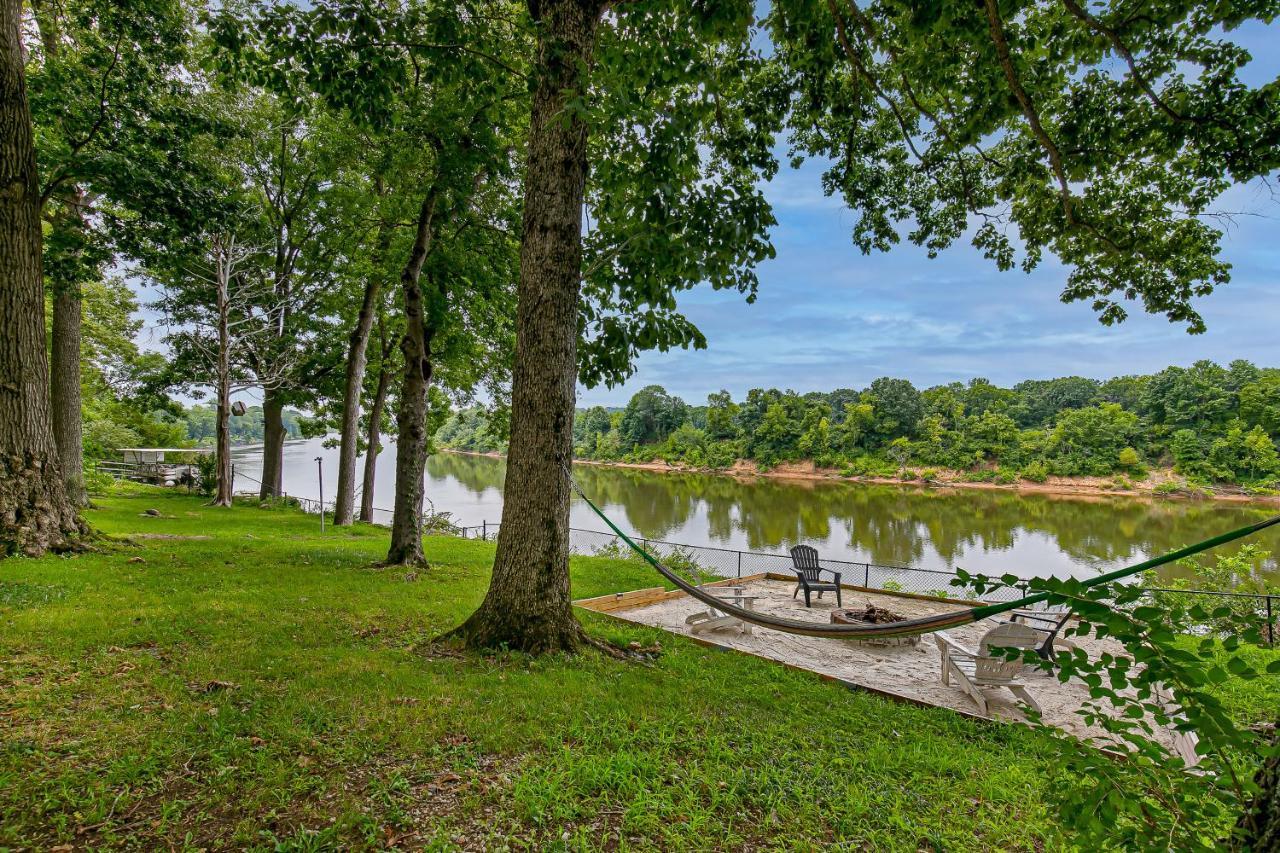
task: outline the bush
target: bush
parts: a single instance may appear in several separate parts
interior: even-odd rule
[[[100,496],[111,494],[115,484],[115,479],[110,475],[96,470],[86,469],[84,473],[84,481],[87,492],[91,495]]]
[[[196,457],[195,467],[197,474],[196,488],[202,495],[212,495],[216,489],[217,477],[217,463],[216,454],[201,454]]]
[[[1170,480],[1157,484],[1153,489],[1153,494],[1161,496],[1207,497],[1212,496],[1212,491],[1203,485],[1195,483],[1189,480]]]
[[[722,469],[732,467],[741,456],[741,449],[737,442],[726,440],[720,440],[709,444],[706,449],[705,456],[705,463],[708,467]]]
[[[993,473],[992,482],[1003,485],[1009,485],[1015,483],[1018,478],[1018,474],[1014,470],[1001,467]]]
[[[1039,483],[1044,483],[1047,481],[1049,474],[1048,466],[1041,460],[1035,460],[1024,467],[1020,473],[1021,478],[1030,482]]]

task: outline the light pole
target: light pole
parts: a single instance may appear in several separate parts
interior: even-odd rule
[[[325,520],[324,515],[325,509],[324,505],[323,482],[323,470],[322,457],[318,456],[314,458],[318,467],[319,493],[319,503],[320,527],[322,534],[324,531]]]

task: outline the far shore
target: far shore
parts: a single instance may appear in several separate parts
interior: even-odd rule
[[[925,480],[918,478],[923,468],[909,469],[914,478],[844,476],[836,469],[819,468],[812,462],[784,463],[764,471],[753,461],[740,460],[727,470],[670,464],[660,460],[638,463],[574,459],[575,464],[639,470],[660,473],[693,473],[725,476],[740,480],[760,478],[809,482],[830,481],[930,488],[971,489],[1085,498],[1112,497],[1133,497],[1150,499],[1212,501],[1280,505],[1280,496],[1258,496],[1216,489],[1208,494],[1160,493],[1154,490],[1162,483],[1177,479],[1171,470],[1157,470],[1131,488],[1118,488],[1107,477],[1049,477],[1044,484],[1020,480],[1013,485],[959,480],[961,472],[945,469],[930,469],[938,472],[935,479]],[[441,448],[444,453],[504,459],[506,454]]]

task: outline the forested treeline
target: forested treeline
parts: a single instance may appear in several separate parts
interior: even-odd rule
[[[919,390],[906,379],[879,378],[864,389],[839,389],[826,393],[754,389],[738,402],[725,390],[709,395],[705,405],[690,405],[656,385],[639,390],[622,410],[598,407],[577,410],[574,423],[575,455],[586,460],[644,462],[658,459],[697,467],[724,468],[746,459],[765,467],[804,460],[851,475],[900,476],[907,466],[954,469],[970,480],[1043,482],[1048,476],[1144,476],[1151,467],[1169,467],[1193,483],[1237,483],[1261,490],[1276,487],[1280,464],[1275,441],[1280,435],[1280,370],[1238,360],[1225,367],[1204,360],[1187,367],[1172,366],[1155,374],[1123,376],[1104,381],[1078,377],[1023,381],[1007,389],[981,378]],[[442,446],[483,452],[501,449],[501,438],[480,409],[456,411],[436,435]]]

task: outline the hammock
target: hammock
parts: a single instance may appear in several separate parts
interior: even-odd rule
[[[769,615],[737,606],[687,581],[639,546],[625,533],[587,496],[570,475],[570,484],[574,490],[614,533],[671,583],[698,601],[750,624],[792,634],[841,639],[896,636],[934,632],[976,622],[1004,612],[1045,601],[1052,595],[1047,592],[1036,593],[1011,602],[985,605],[969,609],[883,624],[827,624]],[[1275,516],[1157,557],[1080,582],[1082,587],[1090,587],[1120,579],[1194,555],[1226,543],[1249,536],[1280,523],[1280,516]]]

